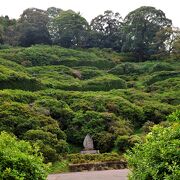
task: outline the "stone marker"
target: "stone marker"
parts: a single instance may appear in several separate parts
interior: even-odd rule
[[[93,140],[89,134],[87,134],[83,142],[84,149],[87,150],[93,150],[94,148]]]
[[[95,154],[99,153],[99,150],[94,150],[94,147],[93,140],[89,134],[87,134],[83,142],[84,150],[80,152],[82,153],[80,154]]]

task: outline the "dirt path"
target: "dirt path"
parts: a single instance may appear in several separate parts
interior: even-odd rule
[[[122,169],[120,170],[116,170],[98,171],[80,172],[71,173],[57,174],[52,174],[48,176],[48,180],[127,180],[128,169]]]

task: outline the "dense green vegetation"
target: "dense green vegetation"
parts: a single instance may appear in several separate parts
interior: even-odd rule
[[[100,154],[72,154],[68,155],[68,159],[71,164],[87,163],[100,162],[116,161],[124,160],[124,158],[118,154],[116,153],[104,153]]]
[[[109,152],[114,149],[119,152],[123,152],[128,148],[133,146],[140,138],[134,135],[138,129],[140,129],[148,120],[156,124],[166,120],[166,116],[178,109],[180,100],[179,83],[179,62],[171,59],[162,61],[149,61],[137,63],[128,61],[127,56],[112,51],[95,49],[81,50],[76,50],[61,48],[57,46],[41,46],[43,45],[26,48],[11,48],[0,50],[1,82],[0,90],[0,130],[12,133],[19,138],[38,144],[46,162],[50,161],[53,162],[63,157],[65,153],[72,152],[70,144],[81,147],[84,138],[87,133],[91,134],[94,140],[95,147],[102,152]],[[127,145],[122,147],[122,144]],[[73,63],[74,61],[80,63]]]
[[[4,180],[7,179],[19,179],[24,180],[39,179],[46,180],[48,166],[43,163],[43,158],[38,149],[37,146],[31,146],[29,142],[22,141],[18,141],[15,137],[8,134],[4,132],[1,132],[0,137],[0,160],[1,158],[0,165],[0,179]]]
[[[171,123],[168,123],[154,126],[151,133],[146,136],[144,142],[135,145],[135,147],[126,154],[127,158],[130,168],[132,168],[132,173],[129,179],[135,180],[140,179],[144,180],[149,179],[157,179],[161,180],[165,179],[168,180],[172,179],[175,180],[179,179],[180,175],[180,148],[179,150],[180,142],[179,138],[180,136],[180,111],[176,111],[176,112],[169,116],[168,119]]]
[[[119,12],[114,12],[110,10],[104,11],[104,13],[93,18],[90,23],[79,13],[77,13],[72,10],[68,10],[66,11],[55,7],[51,7],[45,10],[34,8],[29,8],[24,10],[19,19],[11,19],[7,16],[0,16],[0,44],[2,44],[1,49],[5,48],[9,45],[16,46],[30,47],[32,45],[39,44],[58,45],[62,47],[69,48],[109,48],[122,53],[128,53],[127,56],[131,56],[133,60],[139,61],[143,61],[147,59],[162,59],[168,56],[173,52],[175,58],[179,58],[179,40],[180,32],[178,28],[174,28],[171,21],[162,10],[149,6],[143,6],[130,12],[123,18],[121,16]],[[60,63],[56,55],[51,57],[51,54],[41,54],[38,63],[42,65],[44,64],[48,64],[48,62],[44,62],[44,59],[51,58],[51,63]],[[67,62],[66,57],[63,57],[64,63],[73,66],[85,63],[84,61],[78,61],[73,54],[72,56]],[[23,56],[34,52],[26,51],[24,52],[19,52],[17,61],[18,60],[22,61]],[[103,62],[96,61],[97,66],[107,67],[102,64],[107,63],[107,59]],[[37,60],[32,56],[31,62],[34,66]],[[28,65],[29,59],[24,59],[23,62]],[[94,64],[89,57],[86,62]]]
[[[33,8],[25,9],[19,19],[11,19],[7,16],[0,16],[0,132],[3,132],[0,136],[0,179],[45,179],[45,171],[46,167],[43,163],[53,162],[52,172],[68,171],[68,163],[99,162],[122,159],[122,154],[132,148],[128,153],[127,158],[132,169],[132,179],[176,179],[179,174],[178,166],[179,140],[179,130],[180,88],[180,30],[172,26],[171,20],[167,18],[164,12],[153,7],[143,6],[131,12],[123,19],[120,14],[108,10],[96,17],[89,23],[80,14],[70,10],[66,11],[53,7],[44,10]],[[94,141],[94,146],[103,154],[93,155],[83,155],[77,154],[82,148],[83,139],[87,134],[91,135]],[[10,144],[14,144],[12,153]],[[7,155],[11,155],[8,160]]]

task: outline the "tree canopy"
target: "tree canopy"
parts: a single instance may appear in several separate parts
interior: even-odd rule
[[[131,12],[125,17],[124,22],[124,33],[125,39],[123,45],[123,51],[126,51],[135,53],[139,59],[149,58],[152,54],[157,54],[161,51],[166,51],[166,49],[165,42],[170,38],[170,34],[167,34],[164,30],[172,26],[172,21],[167,18],[166,17],[164,12],[153,7],[145,6],[143,6]],[[160,32],[161,34],[160,38],[157,37]]]
[[[69,10],[65,11],[59,8],[51,7],[46,10],[43,10],[35,8],[27,8],[22,14],[18,20],[10,19],[6,16],[0,18],[0,43],[13,45],[30,46],[36,44],[55,44],[63,47],[82,48],[90,48],[94,47],[105,48],[109,48],[119,52],[127,53],[131,53],[135,59],[142,61],[149,59],[157,59],[169,54],[172,53],[172,44],[177,48],[176,42],[174,45],[175,38],[173,38],[174,31],[172,28],[172,24],[171,20],[167,18],[164,12],[153,7],[147,6],[143,6],[131,12],[123,19],[119,13],[108,10],[92,19],[90,23],[79,13]]]
[[[47,26],[49,19],[47,14],[46,11],[40,10],[42,9],[32,8],[28,8],[30,9],[26,9],[21,16],[20,20],[19,18],[18,28],[17,28],[19,32],[19,43],[17,44],[24,46],[29,46],[35,44],[50,44],[51,42],[50,35]]]
[[[99,42],[98,46],[105,48],[112,48],[116,50],[120,50],[122,45],[121,28],[122,30],[122,18],[119,13],[115,13],[109,10],[106,10],[103,15],[99,15],[93,19],[92,20],[90,25],[93,32],[95,32],[98,36],[99,37],[95,40]]]
[[[57,36],[54,41],[55,41],[55,44],[58,44],[64,47],[82,47],[85,45],[86,39],[86,34],[89,28],[88,22],[78,13],[72,12],[74,11],[68,10],[70,11],[65,11],[56,16],[54,20],[54,26],[58,27],[57,28]]]

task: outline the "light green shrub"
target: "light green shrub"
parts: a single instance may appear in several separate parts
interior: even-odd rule
[[[130,175],[129,179],[134,180],[140,179],[141,180],[153,179],[164,180],[178,180],[180,176],[180,155],[179,157],[180,149],[179,151],[180,141],[179,139],[180,135],[180,125],[179,123],[175,123],[168,127],[155,126],[152,131],[152,132],[147,135],[144,143],[140,143],[135,145],[135,147],[131,150],[129,150],[126,156],[130,168],[132,172]]]
[[[31,146],[30,143],[23,141],[18,141],[15,137],[8,134],[4,132],[3,131],[0,135],[0,179],[9,179],[26,180],[39,179],[46,180],[48,171],[48,166],[43,163],[43,158],[39,152],[38,148],[35,146]]]

